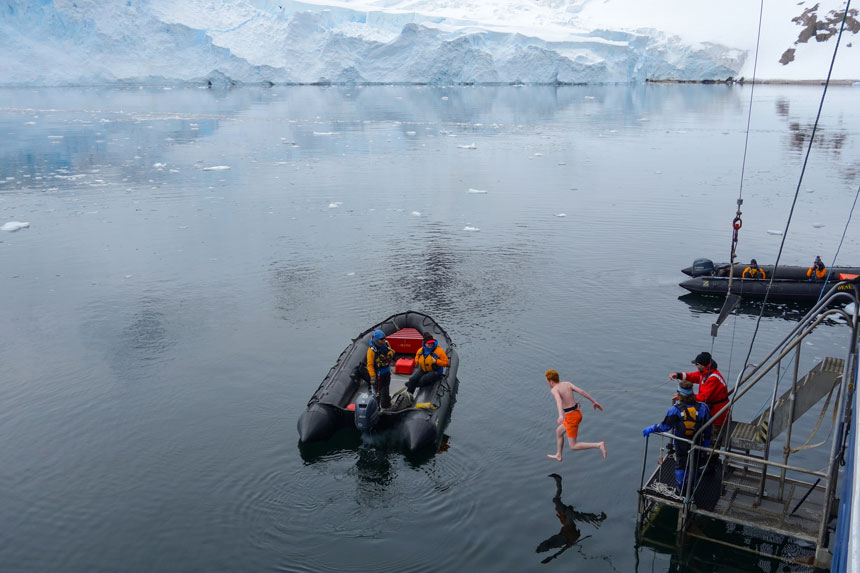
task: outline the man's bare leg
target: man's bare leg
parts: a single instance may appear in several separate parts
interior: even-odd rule
[[[566,431],[564,425],[559,425],[556,431],[557,441],[557,450],[556,454],[548,454],[548,457],[556,460],[560,462],[562,461],[562,452],[563,448],[564,436]]]
[[[598,442],[579,442],[574,438],[569,437],[568,440],[571,451],[572,450],[600,449],[605,460],[607,456],[607,452],[604,441]]]

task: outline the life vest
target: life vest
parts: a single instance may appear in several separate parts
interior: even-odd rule
[[[436,371],[443,375],[444,371],[444,367],[436,362],[441,360],[443,351],[438,345],[438,342],[433,344],[432,349],[429,349],[425,346],[416,352],[416,363],[422,372],[427,372]]]
[[[385,373],[394,359],[395,353],[386,343],[384,347],[380,348],[371,343],[371,347],[374,352],[373,366],[377,373]]]
[[[675,433],[676,436],[692,439],[696,431],[700,428],[701,424],[699,416],[699,401],[692,404],[677,403],[675,407],[681,414],[676,424]]]

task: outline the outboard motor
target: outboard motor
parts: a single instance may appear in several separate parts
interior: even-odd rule
[[[357,429],[363,432],[372,430],[377,422],[380,415],[380,409],[376,398],[370,393],[363,392],[357,397],[355,405],[355,425]]]
[[[691,277],[708,276],[713,276],[715,273],[715,267],[713,262],[709,259],[704,258],[694,259],[694,261],[692,266]]]

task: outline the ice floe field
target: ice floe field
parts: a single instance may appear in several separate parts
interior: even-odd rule
[[[634,571],[633,519],[641,458],[641,428],[663,416],[670,392],[616,393],[623,387],[654,386],[712,343],[708,332],[719,304],[681,298],[680,269],[699,257],[727,259],[741,176],[750,86],[637,85],[576,87],[288,87],[233,89],[16,89],[0,91],[0,263],[3,285],[0,399],[0,517],[6,525],[0,568],[7,571],[372,570],[534,570],[547,555],[534,549],[559,530],[551,471],[563,477],[565,502],[584,512],[607,514],[599,529],[582,523],[582,540],[546,568]],[[418,460],[348,439],[308,457],[298,450],[295,423],[306,402],[352,336],[393,313],[408,309],[428,312],[451,334],[460,352],[460,387],[443,451]],[[835,253],[857,189],[860,124],[856,87],[830,88],[790,231],[784,229],[821,93],[817,86],[757,86],[743,184],[744,207],[739,257],[769,264],[785,237],[784,264],[806,264],[819,254],[828,263]],[[542,376],[552,366],[593,394],[607,411],[585,413],[582,438],[607,440],[609,459],[576,451],[558,465],[544,456],[553,449],[554,407]],[[748,339],[756,317],[740,314],[715,342],[713,351],[727,377],[736,377],[741,350],[732,339]],[[766,316],[758,339],[764,350],[789,328],[788,309]],[[849,226],[840,255],[841,264],[860,264],[860,236]],[[846,337],[837,331],[803,351],[813,361]],[[638,556],[659,572],[672,568],[670,555],[645,552]]]

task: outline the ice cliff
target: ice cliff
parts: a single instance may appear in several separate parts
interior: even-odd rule
[[[740,76],[750,51],[710,41],[692,40],[654,27],[625,29],[602,25],[612,20],[608,2],[547,0],[522,0],[518,2],[425,0],[407,1],[390,0],[299,2],[284,0],[8,0],[0,3],[0,86],[45,85],[162,84],[189,82],[218,85],[238,83],[523,83],[527,84],[640,82],[647,79],[718,80]]]

